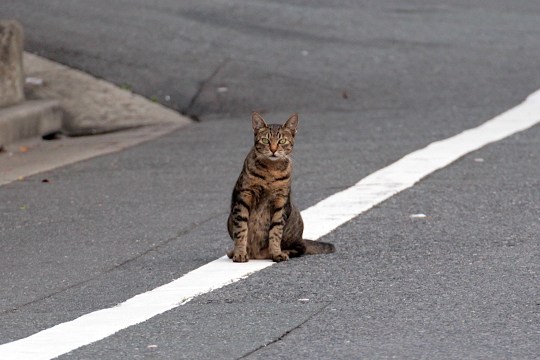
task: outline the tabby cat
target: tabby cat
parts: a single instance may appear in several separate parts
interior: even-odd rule
[[[308,254],[318,254],[335,252],[333,244],[302,239],[303,223],[300,212],[291,202],[291,183],[292,161],[291,156],[298,124],[298,114],[293,114],[283,125],[273,124],[267,125],[259,113],[252,113],[252,122],[255,143],[244,162],[244,166],[233,190],[230,214],[228,220],[228,232],[234,242],[234,248],[226,254],[235,262],[246,262],[250,259],[270,259],[276,262],[284,261],[292,257]]]

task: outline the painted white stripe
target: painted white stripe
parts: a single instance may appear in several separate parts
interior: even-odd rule
[[[448,165],[461,157],[486,145],[500,140],[511,135],[524,130],[540,122],[540,90],[529,96],[526,101],[483,124],[475,128],[467,130],[453,137],[432,143],[426,147],[409,154],[398,161],[366,177],[351,187],[327,198],[302,212],[305,225],[304,238],[315,240],[327,234],[339,226],[403,190],[409,188],[426,176]]]
[[[244,278],[253,273],[274,264],[270,261],[252,261],[245,263],[234,263],[224,256],[192,271],[178,279],[145,293],[140,294],[114,307],[96,311],[82,316],[72,321],[66,322],[42,331],[28,337],[9,343],[0,346],[0,360],[26,360],[51,359],[83,346],[105,338],[121,330],[145,321],[155,316],[172,309],[187,302],[196,296],[219,288]]]
[[[413,152],[395,163],[368,176],[350,188],[335,194],[302,212],[306,226],[305,237],[316,240],[358,215],[403,190],[412,186],[421,179],[433,172],[446,166],[464,155],[485,145],[524,130],[540,122],[540,90],[527,98],[525,102],[476,128],[464,132],[448,139],[433,143],[423,149]],[[51,359],[109,336],[123,329],[138,324],[164,312],[184,304],[199,295],[219,288],[244,278],[273,264],[269,261],[252,261],[243,264],[233,263],[224,256],[191,272],[176,280],[145,293],[136,296],[114,307],[93,312],[13,342],[0,345],[0,360],[26,360]]]

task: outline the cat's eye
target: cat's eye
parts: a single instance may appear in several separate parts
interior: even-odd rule
[[[287,140],[283,138],[279,140],[279,144],[283,144],[287,143]]]
[[[259,141],[261,141],[261,143],[265,144],[269,144],[269,142],[270,142],[268,138],[263,138]]]

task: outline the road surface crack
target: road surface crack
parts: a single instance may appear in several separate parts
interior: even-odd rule
[[[328,302],[328,303],[310,315],[303,321],[289,330],[288,330],[278,337],[271,341],[262,345],[238,358],[238,360],[246,358],[264,348],[265,348],[282,340],[294,331],[300,328],[310,320],[324,311],[332,302]]]
[[[213,72],[204,80],[200,84],[197,90],[191,99],[186,109],[185,114],[194,120],[199,121],[199,116],[196,114],[192,114],[192,110],[195,104],[202,92],[208,85],[218,74],[227,64],[229,62],[229,58],[225,58],[224,60],[220,62]]]
[[[135,256],[117,264],[91,277],[79,282],[61,288],[53,292],[17,306],[13,308],[1,311],[0,310],[0,315],[17,312],[28,306],[50,298],[61,293],[85,284],[128,264],[144,256],[153,251],[155,251],[173,241],[178,239],[210,221],[218,217],[223,215],[223,213],[216,213],[199,222],[195,222],[178,231],[175,235],[149,248],[145,251]]]

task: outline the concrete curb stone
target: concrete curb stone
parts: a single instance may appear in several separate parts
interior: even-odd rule
[[[113,84],[80,71],[29,53],[24,53],[24,67],[26,76],[40,81],[42,85],[32,85],[27,82],[25,90],[28,99],[55,99],[59,101],[65,112],[62,128],[63,133],[70,136],[95,135],[144,126],[171,123],[185,123],[190,121],[177,112]]]
[[[23,121],[4,120],[4,128],[0,128],[0,133],[8,133],[31,134],[35,136],[25,139],[11,135],[4,135],[10,143],[2,147],[4,151],[0,151],[0,186],[16,181],[25,181],[26,177],[69,164],[118,151],[160,137],[193,122],[177,112],[105,81],[82,72],[29,53],[24,53],[24,66],[26,78],[25,91],[28,101],[19,104],[31,103],[36,107],[42,106],[42,112],[54,116],[56,120],[46,120],[36,115],[38,119],[25,125]],[[43,141],[38,136],[61,130],[66,136],[62,136],[53,141]],[[19,108],[0,113],[0,118],[4,118],[12,112],[24,111]],[[96,134],[100,136],[82,136]]]
[[[25,101],[23,61],[24,34],[21,24],[15,20],[0,20],[0,150],[6,145],[26,138],[46,135],[60,131],[62,124],[63,113],[59,102],[54,100]]]
[[[34,100],[30,101],[25,101],[19,104],[0,109],[0,147],[27,138],[46,135],[58,132],[61,128],[63,112],[59,102],[55,100]]]
[[[16,104],[22,102],[24,99],[23,59],[22,58],[24,36],[22,26],[16,20],[0,20],[0,108]]]

